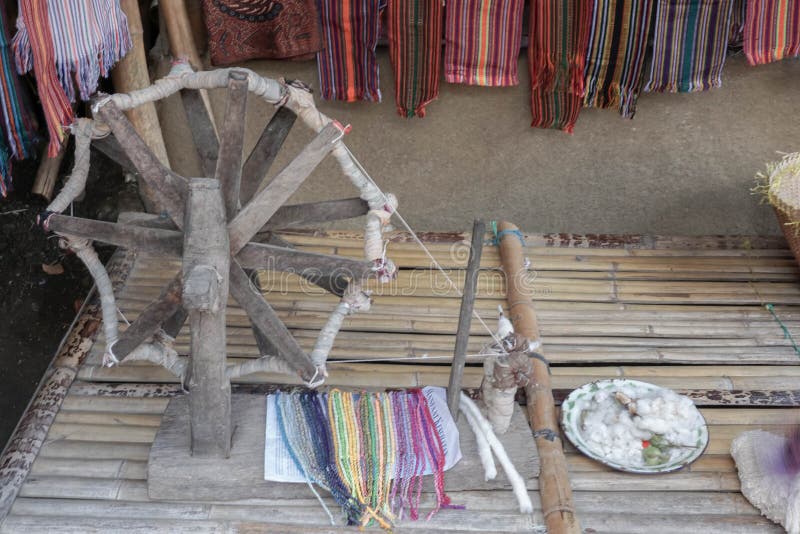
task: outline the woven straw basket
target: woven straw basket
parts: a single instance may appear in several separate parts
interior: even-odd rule
[[[766,176],[761,175],[766,181],[764,187],[768,200],[775,210],[779,223],[796,260],[800,263],[800,152],[786,155],[781,161],[768,165]]]

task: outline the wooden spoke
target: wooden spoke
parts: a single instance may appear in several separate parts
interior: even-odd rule
[[[144,227],[79,218],[57,214],[52,214],[48,220],[49,229],[57,233],[75,236],[103,242],[139,251],[175,257],[180,255],[182,250],[183,234],[178,231]]]
[[[166,212],[179,228],[183,226],[185,200],[187,188],[185,179],[166,168],[150,150],[135,130],[133,126],[119,109],[113,101],[109,101],[97,110],[97,114],[100,119],[110,126],[117,140],[122,147],[142,178],[143,192],[158,208]]]
[[[272,216],[289,198],[324,158],[333,148],[342,135],[342,132],[335,124],[331,123],[324,127],[310,144],[305,147],[298,156],[261,191],[252,199],[228,225],[230,239],[231,251],[234,255],[251,239]]]
[[[254,290],[247,275],[240,265],[233,260],[230,270],[230,293],[247,313],[254,327],[267,337],[277,350],[277,355],[286,360],[299,374],[303,380],[309,381],[314,377],[315,368],[310,358],[301,348],[274,311],[259,292]]]
[[[274,160],[290,131],[296,119],[296,114],[284,105],[277,110],[263,131],[258,141],[245,162],[242,171],[242,177],[240,194],[241,202],[244,206],[255,195],[268,172]]]
[[[182,272],[178,272],[172,280],[164,289],[158,298],[147,306],[136,319],[119,337],[113,348],[115,356],[121,361],[137,347],[156,333],[163,323],[172,317],[182,309],[182,289],[183,279]],[[170,330],[169,335],[174,336]]]
[[[284,206],[278,210],[268,222],[262,227],[262,231],[273,229],[279,229],[301,224],[338,220],[358,217],[366,214],[369,210],[368,203],[360,198],[353,198],[318,202]]]
[[[186,89],[181,92],[181,99],[185,110],[191,133],[201,164],[205,176],[213,177],[216,169],[219,149],[219,143],[214,124],[210,117],[208,108],[202,97],[202,93],[198,90]]]
[[[266,269],[301,274],[311,272],[317,275],[324,276],[345,275],[349,278],[362,279],[370,275],[371,267],[369,262],[355,260],[341,256],[314,253],[265,244],[253,243],[248,243],[237,256],[237,261],[244,267],[250,269]]]
[[[125,172],[134,174],[138,172],[117,140],[112,134],[105,137],[93,140],[91,146],[96,149],[110,159],[120,165]]]
[[[225,121],[220,131],[220,144],[215,174],[216,178],[220,181],[223,193],[223,197],[228,221],[232,220],[239,210],[240,204],[240,185],[242,173],[242,156],[244,136],[245,114],[248,92],[248,77],[246,73],[233,70],[229,72],[228,93],[228,99],[225,112]]]

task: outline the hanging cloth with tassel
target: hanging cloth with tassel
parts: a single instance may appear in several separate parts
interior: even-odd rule
[[[15,71],[9,43],[8,23],[4,9],[0,9],[0,65],[2,69],[0,76],[0,119],[2,119],[2,136],[0,136],[0,195],[5,197],[11,189],[11,159],[23,159],[28,156],[36,129],[35,119],[30,111],[30,104],[27,93]]]
[[[65,136],[64,129],[75,120],[70,103],[75,101],[77,96],[86,101],[96,92],[99,78],[108,76],[113,65],[127,53],[132,44],[125,15],[120,8],[118,0],[62,0],[56,1],[20,0],[16,34],[13,41],[13,45],[17,70],[24,74],[33,69],[50,137],[48,155],[52,157],[56,155]]]

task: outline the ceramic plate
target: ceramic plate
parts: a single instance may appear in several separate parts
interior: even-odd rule
[[[562,412],[561,423],[563,431],[572,444],[587,456],[615,469],[628,472],[648,474],[670,472],[680,469],[694,461],[702,455],[708,445],[709,437],[706,423],[701,413],[695,408],[697,414],[696,427],[692,429],[693,441],[693,447],[678,448],[667,463],[652,466],[624,464],[606,458],[601,451],[592,448],[583,436],[583,426],[584,412],[596,393],[602,390],[614,392],[626,386],[632,386],[654,392],[663,392],[664,388],[648,383],[626,379],[607,379],[586,384],[571,392],[562,404]]]

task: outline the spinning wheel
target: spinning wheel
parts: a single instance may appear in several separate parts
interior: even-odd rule
[[[231,448],[230,379],[262,370],[297,373],[309,387],[325,381],[325,361],[345,315],[369,308],[369,293],[361,290],[360,282],[373,275],[385,281],[393,277],[395,267],[384,255],[382,234],[397,204],[393,196],[383,194],[361,168],[341,141],[348,129],[324,116],[315,108],[309,91],[301,84],[265,79],[243,68],[194,73],[185,63],[178,63],[167,77],[140,91],[98,98],[93,106],[95,120],[81,119],[72,127],[76,138],[76,164],[72,177],[41,219],[44,227],[61,235],[85,262],[96,281],[101,298],[107,347],[103,362],[108,365],[139,359],[161,364],[189,385],[193,456],[228,457]],[[85,185],[90,140],[110,134],[114,136],[103,141],[107,149],[123,154],[138,173],[144,196],[162,215],[136,215],[114,224],[60,215]],[[97,240],[166,257],[182,257],[182,268],[160,294],[121,335],[117,332],[116,306],[107,276],[88,240]],[[311,281],[341,297],[310,355],[304,352],[263,296],[251,287],[248,271],[268,265],[274,270],[316,274]],[[165,97],[181,90],[206,178],[185,178],[167,169],[147,147],[122,111]],[[365,261],[300,251],[274,238],[262,243],[266,231],[293,223],[351,217],[366,214]],[[360,198],[293,206],[282,206],[331,151],[360,193]],[[229,293],[249,316],[262,358],[236,366],[225,366],[225,309]],[[249,92],[279,106],[248,158],[242,158],[245,106]],[[278,175],[261,188],[263,179],[297,117],[319,133]],[[198,90],[228,87],[225,119],[217,135]],[[188,360],[177,355],[171,343],[188,316],[191,332],[191,356]]]

